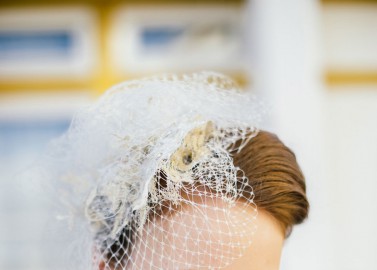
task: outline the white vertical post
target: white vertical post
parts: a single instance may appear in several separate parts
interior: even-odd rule
[[[263,128],[276,133],[295,153],[306,177],[309,200],[311,201],[310,217],[304,225],[296,227],[285,245],[282,261],[282,269],[290,270],[333,269],[326,257],[332,255],[328,247],[331,222],[326,206],[327,197],[323,174],[322,151],[323,144],[322,131],[323,88],[321,84],[321,71],[319,29],[320,14],[318,1],[312,0],[249,0],[247,7],[248,50],[250,54],[249,63],[251,78],[253,83],[252,87],[266,102],[270,108]]]

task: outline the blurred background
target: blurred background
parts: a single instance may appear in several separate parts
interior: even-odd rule
[[[43,218],[47,215],[49,206],[37,200],[30,200],[33,183],[20,185],[14,179],[32,163],[44,150],[48,141],[66,130],[75,111],[91,102],[109,87],[122,81],[168,71],[178,73],[205,70],[215,70],[232,76],[242,87],[258,94],[269,107],[261,127],[276,133],[296,154],[306,175],[311,209],[310,216],[306,223],[297,227],[285,244],[281,269],[286,270],[336,269],[349,270],[377,269],[377,97],[377,0],[280,0],[218,1],[202,0],[153,1],[79,0],[75,1],[1,0],[0,5],[0,270],[36,269],[59,269],[63,266],[46,257],[49,247],[58,243],[40,240],[44,232]]]

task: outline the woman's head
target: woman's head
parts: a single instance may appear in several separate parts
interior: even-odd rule
[[[75,268],[86,269],[90,257],[92,268],[111,269],[182,269],[222,268],[230,266],[247,252],[250,246],[258,247],[256,240],[266,245],[269,241],[258,239],[264,235],[276,235],[280,242],[273,245],[278,247],[293,225],[302,221],[307,213],[307,205],[304,180],[293,154],[273,135],[257,130],[261,106],[253,96],[240,90],[229,78],[213,73],[200,73],[187,76],[167,76],[124,83],[107,92],[100,100],[78,114],[67,133],[53,143],[46,161],[50,166],[47,176],[59,189],[59,197],[65,210],[60,216],[67,220],[72,238],[85,239],[86,249],[85,258],[77,258]],[[251,254],[257,254],[265,249],[260,247]]]

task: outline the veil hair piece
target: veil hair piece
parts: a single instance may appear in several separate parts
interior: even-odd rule
[[[232,156],[257,134],[260,115],[260,105],[249,93],[241,91],[233,81],[224,75],[211,72],[203,72],[189,75],[165,75],[122,83],[108,90],[98,101],[79,112],[73,120],[69,129],[64,135],[52,142],[43,162],[44,174],[60,203],[58,218],[67,230],[66,236],[73,242],[69,255],[70,269],[220,269],[229,265],[249,247],[256,228],[255,221],[257,210],[253,200],[253,191],[241,169],[234,166]]]

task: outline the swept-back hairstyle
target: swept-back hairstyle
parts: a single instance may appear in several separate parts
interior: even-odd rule
[[[280,224],[287,237],[290,234],[292,227],[297,224],[303,222],[308,215],[309,205],[306,195],[306,186],[304,177],[296,160],[295,154],[286,146],[282,143],[276,135],[265,131],[261,131],[244,146],[240,152],[234,155],[234,164],[242,169],[249,180],[249,184],[253,189],[255,197],[254,201],[258,208],[266,211],[274,217]]]

